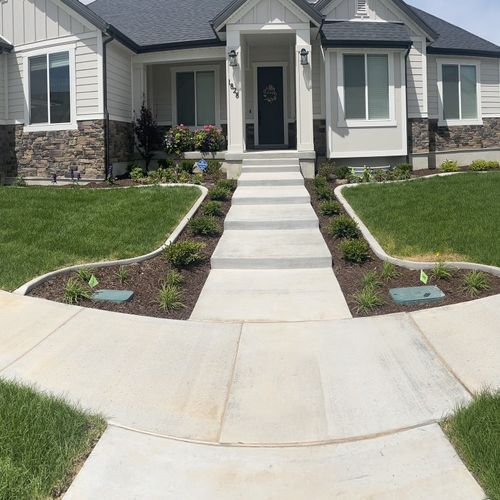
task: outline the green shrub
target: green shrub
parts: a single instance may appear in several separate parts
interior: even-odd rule
[[[327,231],[330,234],[338,238],[353,239],[357,239],[361,236],[356,222],[346,215],[340,215],[332,220],[328,226]]]
[[[183,125],[179,125],[170,129],[166,132],[164,144],[166,153],[169,154],[173,154],[178,156],[185,152],[194,151],[195,149],[195,144],[194,133],[187,127]]]
[[[385,303],[382,297],[376,287],[367,286],[360,291],[353,295],[354,303],[355,301],[355,309],[357,313],[367,313],[381,306]]]
[[[338,166],[340,167],[336,167],[335,172],[337,178],[340,179],[346,179],[349,177],[350,171],[349,167],[345,166]]]
[[[486,171],[499,168],[500,166],[499,162],[495,161],[477,160],[476,160],[472,162],[470,166],[470,170],[475,171]]]
[[[402,275],[401,274],[392,263],[384,261],[381,276],[385,281],[390,281],[398,278]]]
[[[362,282],[363,288],[371,287],[372,288],[378,288],[382,285],[381,284],[379,275],[376,270],[366,272],[362,278]]]
[[[171,169],[174,167],[174,161],[170,158],[165,158],[167,159],[162,159],[158,160],[158,167],[166,170]]]
[[[441,164],[440,169],[444,172],[455,172],[459,171],[459,167],[457,162],[452,160],[446,160]]]
[[[192,179],[193,180],[191,180],[193,184],[200,185],[203,183],[204,177],[203,179],[203,174],[199,173],[195,173],[197,174],[193,174]]]
[[[221,169],[221,164],[222,163],[217,160],[209,159],[211,160],[207,160],[207,168],[205,172],[207,175],[215,179],[220,178],[224,175]]]
[[[171,270],[166,277],[165,282],[166,285],[171,286],[178,287],[183,283],[184,279],[182,275],[182,274],[175,270]]]
[[[91,291],[88,285],[77,279],[69,278],[66,283],[63,294],[63,299],[65,303],[72,304],[78,304],[82,300],[91,298]]]
[[[326,201],[335,199],[334,190],[328,186],[323,186],[325,187],[317,187],[316,189],[316,193],[319,200],[323,200]]]
[[[464,278],[464,283],[463,288],[465,292],[472,297],[480,296],[481,292],[489,290],[490,286],[488,277],[485,273],[478,271],[471,271],[466,274]]]
[[[120,266],[118,270],[115,273],[115,275],[119,281],[122,285],[125,284],[129,277],[129,272],[127,268],[123,266]]]
[[[184,172],[190,174],[192,174],[194,169],[195,164],[195,160],[190,160],[182,159],[178,164],[178,168],[180,172]]]
[[[137,182],[144,178],[145,178],[145,174],[143,170],[140,166],[134,166],[130,171],[130,178],[135,181]]]
[[[234,179],[221,179],[223,180],[219,180],[216,184],[216,188],[219,188],[226,189],[232,192],[236,190],[237,185],[237,181]]]
[[[77,269],[76,273],[79,279],[85,283],[88,283],[94,274],[94,269],[90,268],[82,268],[78,270]]]
[[[217,152],[224,149],[226,142],[222,129],[211,125],[206,125],[194,132],[194,141],[196,150],[203,152]]]
[[[157,300],[160,307],[162,310],[169,312],[181,309],[186,307],[181,301],[182,295],[180,289],[176,286],[171,285],[167,284],[163,284],[159,292]]]
[[[202,211],[203,215],[207,216],[216,217],[222,217],[224,216],[223,205],[221,202],[217,201],[209,201],[203,206]]]
[[[327,179],[329,181],[335,181],[336,179],[336,169],[334,163],[328,160],[327,160],[321,164],[318,169],[318,177]]]
[[[192,175],[187,172],[183,171],[182,170],[179,174],[177,179],[179,183],[188,184],[192,183]]]
[[[321,203],[319,207],[319,210],[322,216],[335,216],[340,214],[341,212],[341,204],[336,201],[330,200],[326,200]]]
[[[314,180],[314,185],[316,189],[320,188],[328,187],[328,182],[325,177],[316,176]]]
[[[453,274],[452,273],[451,269],[443,262],[437,262],[434,266],[431,272],[431,274],[435,279],[440,280],[447,280],[451,278]]]
[[[208,192],[209,199],[217,201],[229,201],[231,198],[232,193],[229,189],[215,187]]]
[[[218,221],[215,217],[209,216],[201,216],[191,219],[189,222],[189,226],[193,234],[199,236],[215,237],[222,234],[222,228]]]
[[[411,174],[413,170],[413,165],[408,163],[403,163],[394,167],[394,171],[402,173]]]
[[[340,243],[340,249],[342,253],[343,259],[348,262],[357,264],[361,264],[369,260],[370,256],[369,251],[369,245],[363,240],[345,240]]]
[[[179,269],[186,268],[199,263],[203,261],[206,257],[203,251],[206,246],[202,243],[191,241],[181,241],[170,244],[165,251],[165,255],[168,262],[175,268]]]

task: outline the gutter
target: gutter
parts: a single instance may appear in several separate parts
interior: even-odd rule
[[[110,159],[109,151],[110,137],[109,117],[108,102],[107,70],[107,45],[115,39],[114,36],[108,36],[103,42],[103,55],[102,59],[103,69],[103,96],[104,118],[104,126],[105,130],[104,139],[104,174],[105,180],[108,180],[109,159]]]
[[[409,113],[408,92],[407,70],[408,66],[408,61],[411,49],[411,45],[407,50],[405,54],[405,77],[406,109],[406,126],[408,130]],[[407,150],[406,161],[408,163],[410,163],[410,153],[408,149],[408,131],[407,129],[406,140],[406,146]]]

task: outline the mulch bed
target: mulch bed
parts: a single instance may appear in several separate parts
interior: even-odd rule
[[[96,302],[89,300],[80,300],[80,306],[123,313],[180,320],[189,319],[210,271],[210,258],[216,247],[220,237],[202,237],[193,235],[187,226],[176,241],[192,240],[204,243],[206,247],[204,251],[206,258],[201,264],[184,270],[179,271],[184,278],[181,286],[182,292],[182,302],[186,307],[176,311],[167,312],[160,308],[157,302],[158,293],[163,282],[168,273],[173,269],[162,255],[143,262],[129,265],[95,269],[94,274],[99,282],[97,289],[107,289],[130,290],[134,291],[134,297],[129,303],[117,304],[109,302]],[[63,294],[67,280],[71,277],[76,277],[75,271],[59,275],[43,283],[29,293],[29,295],[59,302],[63,302]],[[121,284],[115,273],[121,268],[127,269],[129,275],[126,283]],[[221,226],[231,204],[229,200],[223,203],[224,217],[219,218]],[[200,209],[209,201],[207,197]],[[125,181],[119,181],[120,185]]]
[[[383,282],[380,292],[385,304],[367,313],[357,313],[353,295],[362,289],[362,278],[369,271],[375,270],[380,273],[383,267],[383,261],[370,251],[370,260],[362,265],[349,264],[343,259],[339,246],[340,240],[326,232],[326,228],[332,217],[321,216],[318,205],[322,202],[316,197],[313,180],[306,180],[306,186],[310,194],[313,206],[320,220],[320,229],[333,257],[333,269],[348,303],[350,310],[354,317],[381,315],[399,312],[407,312],[438,307],[473,300],[478,297],[474,298],[463,292],[463,280],[468,271],[460,270],[452,270],[453,276],[448,280],[437,280],[432,277],[430,271],[426,271],[430,278],[428,285],[436,285],[447,295],[443,300],[433,304],[413,306],[399,306],[394,303],[389,294],[389,288],[420,286],[424,285],[420,281],[420,272],[396,266],[396,270],[400,273],[400,277],[389,282]],[[500,278],[490,275],[489,279],[491,288],[481,294],[479,298],[500,294]],[[332,188],[336,187],[337,183],[330,183]],[[433,170],[425,172],[432,173],[437,173]]]

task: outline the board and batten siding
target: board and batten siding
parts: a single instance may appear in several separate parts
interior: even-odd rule
[[[440,56],[430,55],[427,59],[428,97],[429,118],[439,118],[438,75],[438,59],[450,59],[463,61],[464,65],[469,60],[480,61],[481,102],[482,117],[486,118],[491,117],[500,117],[500,68],[498,59],[490,58],[471,58],[448,56]]]
[[[133,117],[132,102],[132,57],[130,51],[117,42],[112,42],[107,47],[107,63],[108,111],[112,120],[124,121],[131,122]]]
[[[318,40],[315,40],[312,44],[311,65],[312,63],[312,86],[313,108],[313,113],[315,119],[325,118],[325,98],[324,91],[325,93],[324,78],[324,61],[321,46]]]
[[[2,36],[15,46],[67,36],[90,32],[95,30],[76,14],[71,14],[70,9],[56,0],[1,0],[0,5],[0,28]]]

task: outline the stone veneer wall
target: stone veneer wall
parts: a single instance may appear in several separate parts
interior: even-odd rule
[[[422,153],[458,150],[475,150],[496,148],[500,148],[500,118],[483,118],[483,125],[443,127],[438,125],[438,119],[409,119],[408,134],[408,143],[409,153],[417,154]]]
[[[2,125],[0,128],[0,184],[8,177],[16,177],[16,170],[15,166],[16,164],[14,155],[15,147],[15,125]]]
[[[114,121],[109,121],[109,160],[111,164],[131,161],[134,153],[134,134],[133,123]]]

